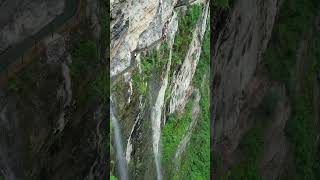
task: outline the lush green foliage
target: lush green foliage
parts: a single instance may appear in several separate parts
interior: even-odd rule
[[[159,51],[157,51],[157,54],[159,58],[158,59],[156,65],[157,65],[157,69],[161,71],[165,66],[168,63],[170,51],[169,50],[169,46],[167,42],[163,42],[160,47]]]
[[[207,82],[209,77],[206,78],[210,71],[210,27],[208,26],[204,39],[201,56],[193,79],[193,85],[200,89],[201,97],[200,102],[200,108],[201,110],[198,119],[197,127],[194,130],[190,140],[189,146],[187,146],[186,153],[182,158],[181,171],[174,175],[176,179],[200,179],[198,180],[206,179],[210,179],[210,119],[209,104],[210,106],[209,97],[209,86]]]
[[[137,92],[141,95],[145,95],[147,91],[147,85],[144,81],[143,74],[141,74],[137,71],[136,70],[133,74],[132,79],[133,84],[133,88],[137,90]]]
[[[201,56],[200,57],[199,62],[197,66],[197,69],[194,75],[193,79],[193,83],[195,86],[200,88],[202,83],[204,74],[209,72],[210,70],[210,58],[211,60],[210,53],[210,49],[211,51],[210,44],[210,30],[209,23],[205,34],[204,39]]]
[[[210,179],[210,123],[209,100],[209,95],[207,89],[208,88],[204,88],[201,95],[202,95],[200,102],[201,111],[198,120],[198,124],[196,128],[193,132],[190,142],[184,157],[183,156],[181,167],[181,171],[175,177],[181,177],[177,179],[191,179],[189,180],[197,179],[201,180]]]
[[[186,134],[188,127],[192,120],[192,108],[193,102],[189,101],[186,106],[184,112],[181,116],[182,117],[178,117],[175,115],[171,115],[167,120],[165,127],[163,128],[161,141],[162,139],[162,159],[163,163],[166,168],[166,172],[168,175],[173,173],[172,170],[174,170],[175,164],[171,163],[174,156],[178,146],[184,135]]]
[[[169,56],[169,52],[168,45],[165,41],[161,45],[159,50],[154,50],[151,54],[143,55],[141,57],[141,65],[140,63],[141,73],[135,71],[132,78],[133,82],[133,86],[138,90],[139,94],[145,94],[147,90],[147,86],[145,82],[148,82],[152,76],[152,73],[156,72],[162,72],[163,67],[167,64]]]
[[[118,180],[115,176],[111,175],[110,176],[110,180]]]
[[[172,66],[171,70],[175,70],[177,66],[181,65],[186,55],[193,37],[193,33],[195,25],[196,25],[197,21],[201,14],[201,6],[199,5],[194,5],[190,7],[187,10],[186,14],[180,14],[179,17],[178,31],[175,38],[175,42],[173,46],[172,61]],[[172,75],[173,71],[172,73],[171,71],[171,77]]]

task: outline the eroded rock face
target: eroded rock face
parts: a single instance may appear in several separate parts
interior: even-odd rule
[[[63,13],[64,8],[65,0],[50,1],[50,0],[6,0],[0,4],[0,10],[1,14],[0,19],[0,53],[5,50],[10,46],[15,46],[13,45],[22,41],[26,38],[34,34],[51,22],[54,18]]]
[[[173,14],[173,9],[176,3],[176,0],[166,0],[130,1],[121,2],[116,0],[111,3],[111,53],[110,57],[111,61],[111,76],[115,76],[123,71],[135,62],[132,61],[133,52],[149,47],[160,40],[163,35],[165,23],[168,23]]]
[[[179,71],[172,67],[171,61],[174,41],[178,27],[179,19],[177,14],[183,11],[177,4],[176,0],[124,1],[115,0],[111,2],[111,67],[112,85],[115,90],[112,92],[114,103],[118,113],[118,117],[124,142],[126,142],[126,149],[125,154],[129,169],[129,176],[132,179],[161,179],[161,176],[165,174],[161,168],[161,132],[166,120],[168,107],[171,95],[168,91],[176,82],[180,82],[179,86],[187,79],[186,84],[178,90],[184,91],[183,88],[189,89],[194,72],[187,75],[186,71],[195,71],[201,52],[202,41],[206,27],[209,14],[209,3],[201,4],[203,12],[196,26],[191,28],[195,31],[192,36],[193,40],[190,46],[190,49],[186,59],[180,59],[188,67],[183,70],[178,79],[177,74],[172,74],[173,82],[170,76],[173,71]],[[150,78],[147,77],[142,70],[146,60],[153,53],[163,52],[160,50],[165,43],[166,46],[165,55],[159,55],[164,58],[158,60],[166,62],[162,64],[156,60],[159,65],[151,65],[152,67]],[[115,157],[112,157],[112,174],[117,175],[117,166]],[[175,101],[186,101],[188,94],[183,97],[174,96]],[[193,3],[199,3],[199,1],[187,1],[182,5],[189,5]],[[141,75],[141,79],[137,80]]]
[[[132,78],[135,74],[139,74],[139,67],[140,53],[135,57],[138,63],[135,67],[135,71],[131,72],[127,72],[120,76],[120,80],[116,82],[115,86],[119,86],[122,90],[113,93],[115,97],[121,123],[123,136],[126,141],[127,139],[126,154],[126,159],[129,164],[141,164],[138,166],[130,168],[132,172],[130,176],[134,179],[144,178],[142,179],[156,178],[155,154],[159,155],[160,151],[159,145],[160,143],[162,112],[165,106],[164,101],[165,92],[168,85],[168,76],[171,64],[171,52],[168,62],[163,69],[160,70],[159,74],[154,74],[152,79],[155,79],[151,82],[146,82],[144,83],[150,87],[150,91],[146,94],[139,94],[136,88],[132,90]],[[171,51],[178,25],[177,16],[174,12],[167,25],[167,42]],[[151,49],[159,46],[161,42],[157,38],[156,43],[144,48],[144,49],[149,48]],[[144,34],[150,34],[156,26],[153,25],[152,28],[147,30]],[[158,159],[158,165],[162,162]],[[146,39],[148,37],[143,35]]]
[[[170,103],[170,108],[169,113],[173,113],[177,110],[183,109],[188,97],[189,88],[199,60],[201,52],[203,37],[206,30],[207,21],[209,12],[209,3],[207,3],[197,24],[193,34],[193,38],[189,47],[186,57],[183,62],[181,69],[178,71],[173,80],[172,87],[172,93]]]
[[[275,19],[279,9],[280,1],[276,0],[242,0],[234,2],[234,6],[230,13],[230,21],[227,22],[221,32],[217,45],[216,54],[213,58],[213,95],[214,117],[215,123],[214,132],[216,149],[222,157],[223,161],[222,166],[222,171],[225,171],[240,161],[239,146],[239,142],[243,134],[253,127],[258,122],[255,112],[264,102],[263,100],[272,89],[281,97],[275,106],[276,111],[272,111],[272,126],[267,127],[266,134],[264,138],[265,146],[261,167],[263,176],[269,179],[276,179],[281,172],[282,163],[286,157],[288,143],[285,138],[284,131],[285,124],[289,117],[290,109],[284,86],[271,82],[263,77],[259,71],[258,66],[263,62],[263,55],[269,42],[274,25]]]

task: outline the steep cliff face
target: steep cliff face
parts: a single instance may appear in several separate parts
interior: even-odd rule
[[[255,74],[257,70],[258,63],[262,61],[262,56],[265,50],[271,35],[275,18],[277,11],[277,1],[253,1],[241,1],[235,2],[234,6],[230,15],[230,20],[225,26],[219,38],[217,48],[217,55],[214,62],[213,69],[215,82],[214,86],[215,102],[214,106],[217,112],[215,132],[218,139],[217,144],[218,151],[225,154],[224,156],[231,156],[235,151],[239,143],[240,138],[252,125],[255,117],[250,118],[251,111],[258,106],[268,88],[266,81],[261,78],[257,78]],[[235,159],[230,162],[222,162],[223,166],[229,166]],[[251,9],[249,12],[247,9]]]
[[[104,54],[98,50],[100,46],[99,41],[102,31],[96,30],[103,28],[100,15],[98,10],[103,4],[99,1],[94,1],[90,7],[86,6],[87,1],[79,1],[73,4],[68,1],[31,1],[24,1],[17,4],[19,1],[2,1],[1,8],[6,5],[10,6],[9,10],[20,9],[20,11],[10,13],[11,21],[4,26],[17,29],[6,33],[6,28],[1,28],[3,37],[12,37],[13,41],[6,39],[1,39],[1,45],[11,44],[9,49],[18,53],[19,57],[6,55],[10,59],[5,59],[0,55],[1,63],[10,61],[15,65],[8,69],[3,65],[1,71],[1,91],[0,144],[0,174],[7,180],[44,179],[96,179],[107,178],[106,165],[107,161],[106,140],[107,142],[106,127],[107,107],[104,101],[106,97],[107,75],[105,64]],[[56,20],[58,14],[63,14],[70,9],[63,8],[65,4],[73,5],[72,9],[76,10],[56,24],[54,31],[46,31],[46,25]],[[20,43],[24,44],[31,37],[37,37],[36,42],[23,51],[24,47],[19,46]],[[19,32],[11,34],[21,29],[22,18],[28,28],[26,32]],[[91,19],[99,19],[98,23]]]
[[[316,178],[317,163],[305,156],[318,158],[316,150],[319,144],[308,143],[314,140],[317,121],[318,102],[315,102],[318,85],[315,81],[317,74],[318,54],[314,51],[308,52],[307,47],[318,47],[318,37],[311,32],[316,32],[317,16],[316,9],[320,4],[314,1],[305,5],[299,4],[299,1],[281,1],[273,0],[263,1],[255,0],[243,1],[234,1],[232,5],[224,14],[228,14],[228,18],[222,26],[217,29],[218,39],[214,42],[216,47],[212,65],[213,71],[213,115],[214,125],[213,129],[214,135],[215,160],[217,164],[217,174],[219,178],[249,177],[254,179],[261,177],[269,179],[304,177]],[[305,147],[312,149],[309,155],[302,155]],[[310,34],[309,38],[303,38],[297,34]],[[310,130],[310,134],[303,128],[313,126]],[[301,143],[302,147],[298,147],[297,142]],[[301,106],[308,107],[304,110]],[[294,20],[297,24],[291,24]],[[303,87],[309,87],[308,91]],[[310,75],[304,74],[309,71]],[[299,126],[297,120],[292,119],[299,119]]]
[[[170,0],[140,1],[115,1],[111,1],[111,81],[111,94],[116,116],[115,119],[119,121],[123,145],[125,149],[122,153],[128,167],[129,179],[166,179],[174,176],[168,172],[171,166],[171,161],[164,160],[163,154],[168,153],[163,141],[163,131],[169,117],[175,114],[182,114],[186,111],[184,106],[189,100],[192,93],[196,88],[192,87],[192,82],[200,57],[203,42],[209,16],[209,1],[174,1]],[[111,150],[112,164],[111,174],[121,177],[119,158],[116,158],[117,150],[117,138],[113,138]],[[194,124],[187,132],[183,127],[177,142],[170,148],[175,151],[178,149],[179,142],[183,139],[183,135],[187,135],[183,146],[187,146]],[[175,154],[170,152],[170,156],[166,157],[173,160]],[[180,147],[179,153],[183,154],[185,147]],[[187,127],[191,122],[185,122],[181,120]],[[114,125],[112,135],[117,131]],[[179,106],[179,108],[168,108],[171,106]],[[205,173],[210,171],[206,168]]]
[[[0,51],[1,53],[11,46],[15,44],[20,42],[26,38],[34,34],[40,30],[54,19],[59,15],[63,13],[64,7],[64,0],[54,1],[56,2],[48,1],[36,1],[16,0],[12,1],[8,0],[4,0],[0,5],[1,16],[0,23],[0,44],[1,42]]]

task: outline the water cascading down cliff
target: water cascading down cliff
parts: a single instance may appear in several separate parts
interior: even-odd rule
[[[111,49],[110,53],[111,65],[111,94],[115,103],[111,104],[113,135],[115,143],[111,145],[111,174],[121,179],[127,178],[132,179],[155,179],[159,180],[166,179],[166,173],[161,154],[161,145],[162,129],[166,122],[168,114],[181,113],[191,93],[191,83],[201,52],[201,47],[209,13],[209,1],[190,1],[162,0],[132,1],[126,2],[115,0],[111,2]],[[194,26],[190,28],[190,41],[182,58],[180,65],[173,61],[173,52],[179,20],[194,3],[202,10],[194,21]],[[120,140],[126,142],[125,150],[120,147],[124,144]]]
[[[118,168],[119,173],[120,177],[121,180],[128,180],[127,163],[125,159],[123,147],[121,137],[121,131],[119,125],[118,120],[116,117],[112,104],[113,104],[112,99],[110,99],[111,104],[110,109],[110,115],[112,123],[112,127],[114,132],[114,141],[116,145],[116,153]]]

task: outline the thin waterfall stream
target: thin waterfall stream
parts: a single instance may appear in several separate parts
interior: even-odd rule
[[[110,110],[112,125],[114,132],[114,140],[116,147],[116,155],[117,161],[118,171],[120,178],[120,180],[128,180],[128,173],[127,164],[124,151],[123,148],[121,136],[121,133],[119,124],[112,106],[112,100],[111,98],[111,103]]]

